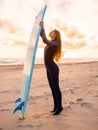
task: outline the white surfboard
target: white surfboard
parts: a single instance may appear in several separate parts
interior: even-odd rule
[[[40,11],[36,17],[34,25],[32,31],[30,38],[30,42],[29,40],[26,56],[24,66],[23,72],[23,76],[21,90],[21,94],[20,98],[18,98],[15,102],[15,103],[19,103],[17,107],[14,109],[13,113],[15,113],[20,110],[21,112],[21,118],[23,119],[27,104],[28,97],[30,89],[30,85],[31,83],[32,77],[34,66],[36,53],[39,39],[40,34],[41,30],[41,27],[39,25],[40,21],[43,21],[47,6],[46,4]]]

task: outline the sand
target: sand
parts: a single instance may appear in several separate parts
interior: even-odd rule
[[[14,115],[12,113],[15,107],[14,101],[19,97],[20,93],[23,66],[21,65],[0,66],[0,130],[33,130],[87,130],[98,130],[98,62],[89,62],[87,63],[71,63],[61,64],[59,65],[60,69],[60,86],[62,93],[63,101],[63,105],[64,109],[61,114],[57,116],[53,116],[50,112],[51,109],[52,111],[53,106],[53,102],[50,89],[47,81],[45,69],[44,65],[36,65],[34,70],[32,84],[31,82],[31,87],[29,95],[29,98],[24,120],[19,120],[20,112],[19,112]]]

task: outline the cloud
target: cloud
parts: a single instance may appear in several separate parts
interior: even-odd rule
[[[35,18],[35,17],[37,13],[40,9],[42,7],[43,1],[37,0],[38,1],[33,0],[29,0],[24,2],[23,0],[0,0],[0,44],[11,46],[25,46],[27,42],[28,43],[30,35]]]
[[[36,0],[29,0],[24,2],[23,0],[0,0],[0,31],[5,31],[5,35],[7,35],[5,38],[5,42],[7,42],[6,39],[8,37],[12,39],[16,44],[17,46],[21,45],[25,45],[26,42],[29,37],[33,22],[36,15],[36,14],[40,9],[42,5],[44,0],[40,1],[41,0],[34,1]],[[85,40],[85,36],[79,32],[79,31],[76,27],[67,25],[69,24],[66,21],[66,11],[73,11],[73,13],[71,12],[69,12],[73,14],[76,13],[77,15],[77,10],[80,11],[80,13],[83,12],[82,6],[79,10],[79,6],[76,6],[82,4],[83,7],[84,6],[82,0],[77,1],[69,0],[57,0],[53,1],[47,0],[48,5],[46,19],[46,23],[49,23],[50,28],[53,24],[54,24],[56,28],[60,30],[63,34],[63,40],[67,39],[67,42],[69,42],[70,46],[72,45],[72,48],[77,48],[85,46],[86,44],[84,46]],[[89,0],[86,2],[87,8],[89,6],[87,3],[89,3]],[[72,18],[73,20],[75,19],[78,21],[74,16],[74,14]],[[39,47],[43,47],[43,45],[39,44]],[[98,0],[93,0],[93,2],[96,2]],[[81,17],[82,17],[79,13],[79,19]],[[80,44],[76,46],[75,44],[76,44]],[[50,25],[50,21],[51,19],[51,23]],[[70,44],[70,43],[74,43],[74,44]],[[68,13],[67,13],[68,15],[70,14]],[[15,41],[13,40],[16,39]],[[70,16],[72,16],[71,14]],[[62,16],[62,20],[61,18]],[[77,40],[75,40],[76,38]],[[78,40],[78,42],[76,41]],[[78,4],[77,3],[78,1]],[[86,6],[85,7],[86,9]]]
[[[70,1],[72,0],[56,0],[52,1],[54,0],[50,1],[52,0],[47,0],[47,6],[48,4],[47,13],[47,17],[46,15],[47,20],[52,22],[56,19],[58,19],[62,21],[66,21],[66,16],[68,12],[69,11],[71,6],[71,2]]]
[[[62,32],[66,35],[64,36],[71,39],[74,38],[81,39],[85,37],[83,34],[79,33],[79,31],[75,28],[77,27],[71,26],[67,26],[69,25],[65,22],[63,22],[63,23],[58,20],[55,20],[55,22],[56,28],[57,28],[62,31],[64,31]]]
[[[89,48],[98,49],[98,39],[94,38],[96,37],[92,37],[88,39],[88,44],[89,42],[88,46]]]
[[[18,39],[14,39],[13,42],[14,42],[14,46],[26,46],[26,42],[20,39],[21,40]]]
[[[64,1],[59,1],[58,5],[56,6],[62,10],[63,13],[64,9],[67,11],[71,8],[70,7],[72,4],[71,0],[62,0]]]
[[[79,42],[76,44],[74,44],[74,43],[70,41],[68,42],[69,41],[65,42],[64,41],[63,46],[65,49],[69,49],[74,50],[79,49],[86,46],[88,44],[85,42]]]
[[[97,49],[98,49],[98,42],[95,46],[94,44],[94,48]]]
[[[68,29],[65,33],[66,37],[68,38],[72,38],[80,34],[78,32],[75,28],[71,27],[73,28],[68,28]]]
[[[7,37],[0,39],[0,45],[11,46],[24,46],[22,47],[26,46],[27,43],[22,39],[21,39],[18,37],[14,37],[9,35],[9,37]]]
[[[10,33],[17,33],[20,29],[20,28],[16,26],[8,20],[6,20],[0,19],[0,30],[4,30]]]
[[[5,45],[8,46],[6,45],[11,46],[25,46],[26,44],[24,37],[25,33],[24,35],[22,28],[19,27],[10,21],[9,20],[1,19],[0,20],[0,43],[1,45]]]
[[[61,8],[63,10],[65,8],[65,9],[69,7],[71,5],[71,1],[73,0],[61,0],[63,1],[59,0],[55,0],[53,1],[47,0],[47,3],[48,7],[52,9],[53,7],[54,9],[58,7],[60,9]],[[61,7],[65,7],[63,8]]]
[[[5,0],[0,0],[0,5],[3,1]]]
[[[98,12],[98,0],[92,0],[92,3],[94,7],[94,10],[97,14]]]
[[[61,34],[63,34],[62,39],[63,48],[67,49],[76,50],[74,49],[79,49],[88,45],[87,44],[86,38],[83,34],[79,33],[79,31],[73,26],[68,26],[68,24],[66,22],[62,23],[58,20],[55,20],[55,24],[57,29],[61,31]]]

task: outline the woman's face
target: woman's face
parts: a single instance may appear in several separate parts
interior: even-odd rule
[[[51,40],[54,40],[56,38],[56,34],[54,29],[53,32],[52,30],[49,34],[50,39],[51,37]]]

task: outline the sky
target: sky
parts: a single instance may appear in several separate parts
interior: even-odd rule
[[[62,44],[63,48],[64,56],[70,58],[98,58],[98,6],[98,0],[53,0],[55,1],[49,0],[0,0],[0,58],[24,58],[25,56],[28,43],[35,18],[37,14],[42,7],[45,1],[47,4],[47,9],[44,22],[45,22],[46,35],[47,34],[48,36],[49,31],[55,28],[59,30],[61,32],[62,40]],[[43,51],[44,45],[40,37],[39,44],[37,53],[37,57],[42,57],[43,55]]]

